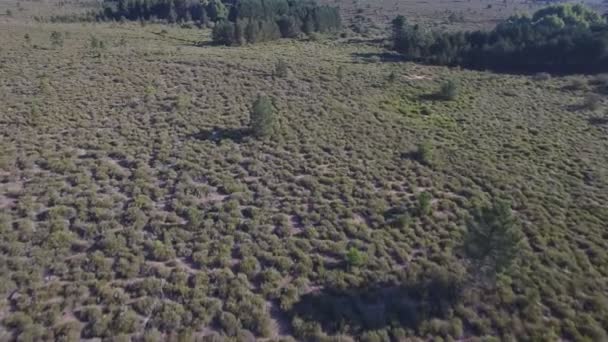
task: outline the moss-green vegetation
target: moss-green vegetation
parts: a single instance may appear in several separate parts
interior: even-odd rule
[[[211,31],[145,23],[52,24],[17,21],[32,12],[13,10],[13,17],[0,19],[0,245],[0,340],[141,339],[151,341],[286,339],[425,340],[606,340],[608,247],[605,223],[608,219],[608,171],[605,76],[516,76],[404,63],[384,63],[387,52],[373,44],[348,39],[307,41],[287,40],[226,48],[197,42],[211,42]],[[267,140],[250,135],[251,114],[260,93],[270,98],[275,128]],[[475,284],[467,272],[478,263],[494,271],[492,286]],[[458,97],[446,102],[435,94],[450,79],[458,84]],[[493,249],[477,254],[473,243],[489,236]],[[276,77],[277,60],[288,66],[289,77]],[[50,33],[59,32],[64,45],[53,46]],[[520,244],[503,244],[512,233],[522,237]],[[504,199],[511,203],[510,211],[490,204]],[[488,235],[495,228],[506,234]]]

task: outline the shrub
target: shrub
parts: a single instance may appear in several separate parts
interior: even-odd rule
[[[282,38],[291,38],[296,37],[299,33],[299,29],[298,24],[295,18],[287,15],[283,15],[277,20],[277,24],[279,28]]]
[[[235,44],[235,25],[228,21],[221,21],[214,26],[212,33],[212,39],[214,43],[229,46]]]
[[[367,255],[363,252],[360,251],[353,247],[351,248],[350,248],[346,254],[346,261],[347,265],[349,268],[362,266],[367,260]]]
[[[576,78],[572,80],[568,86],[566,86],[566,89],[575,91],[579,90],[583,90],[587,88],[586,82],[582,79],[578,78]]]
[[[342,82],[344,78],[345,74],[345,69],[343,65],[340,65],[337,70],[336,76],[338,80],[338,81]]]
[[[283,59],[279,59],[275,65],[275,67],[273,75],[276,77],[284,78],[288,76],[288,65]]]
[[[91,49],[95,50],[98,49],[103,49],[104,47],[104,42],[96,37],[92,35],[89,40]]]
[[[455,81],[451,80],[448,80],[448,81],[442,84],[438,93],[439,98],[440,98],[444,100],[451,101],[456,99],[458,95],[458,87]]]
[[[584,100],[583,104],[583,108],[589,110],[594,111],[600,108],[601,104],[601,96],[597,94],[589,94]]]
[[[250,128],[254,136],[260,138],[269,136],[273,133],[276,119],[275,116],[273,106],[270,99],[266,96],[259,96],[254,103],[250,116]]]
[[[429,141],[425,141],[421,143],[420,143],[417,148],[416,155],[417,159],[422,163],[428,165],[432,165],[432,164],[434,160],[434,148],[430,142]]]
[[[256,43],[258,40],[258,34],[259,28],[257,24],[253,21],[249,20],[244,29],[244,38],[247,43]]]
[[[50,41],[52,46],[55,47],[62,47],[64,42],[63,37],[61,33],[56,31],[53,31],[50,36]]]
[[[279,39],[281,36],[280,30],[277,24],[274,20],[266,20],[258,22],[258,34],[256,38],[258,42],[269,41]]]
[[[430,193],[426,192],[421,192],[418,196],[417,198],[418,202],[418,212],[420,216],[426,216],[430,214],[432,209],[431,204],[431,197]]]
[[[549,73],[545,72],[539,72],[533,76],[533,80],[538,81],[547,81],[551,79],[551,75]]]
[[[259,268],[259,264],[256,258],[251,256],[247,256],[249,257],[246,257],[240,262],[239,267],[239,271],[245,274],[249,277],[251,278],[252,277],[258,272]]]
[[[489,206],[476,208],[472,216],[467,223],[467,231],[465,238],[464,246],[467,257],[469,257],[475,268],[476,275],[495,275],[507,271],[513,262],[517,255],[523,238],[516,220],[512,215],[510,205],[505,202],[497,202]]]
[[[236,317],[231,313],[227,312],[223,312],[219,317],[219,324],[228,336],[235,336],[238,332],[240,328],[240,323]]]

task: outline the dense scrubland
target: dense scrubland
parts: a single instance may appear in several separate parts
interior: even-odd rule
[[[357,340],[546,340],[601,341],[607,339],[608,325],[608,153],[607,76],[603,74],[496,73],[462,61],[462,49],[445,60],[433,49],[415,54],[398,43],[405,37],[416,42],[422,31],[434,42],[481,34],[488,43],[505,32],[536,32],[540,17],[550,16],[552,35],[591,32],[606,22],[583,7],[558,6],[507,22],[487,33],[457,33],[470,27],[469,15],[508,18],[521,3],[472,1],[468,12],[460,2],[446,2],[444,11],[406,2],[407,14],[383,3],[331,2],[342,11],[341,26],[322,32],[304,32],[301,19],[293,19],[298,32],[291,38],[263,42],[238,40],[225,47],[215,39],[219,25],[239,25],[226,3],[226,20],[201,25],[197,18],[143,18],[59,23],[105,11],[101,2],[0,2],[0,81],[0,340],[36,341],[93,339],[150,341]],[[443,33],[444,14],[462,11],[464,18],[454,18]],[[278,26],[285,13],[271,13],[264,22]],[[382,6],[392,17],[375,16],[369,6]],[[523,35],[511,36],[514,51],[527,51],[516,46]],[[356,18],[371,11],[368,21]]]

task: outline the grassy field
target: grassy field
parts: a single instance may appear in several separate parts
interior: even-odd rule
[[[346,38],[321,37],[313,41],[297,40],[228,48],[208,45],[210,31],[163,25],[38,23],[27,18],[38,5],[64,9],[51,3],[25,2],[0,22],[0,340],[76,340],[84,338],[167,340],[318,340],[326,335],[345,340],[474,340],[478,339],[602,341],[608,338],[608,127],[605,96],[589,102],[599,76],[506,75],[406,63],[376,46]],[[510,199],[526,239],[513,273],[499,278],[495,288],[470,288],[459,301],[414,323],[378,319],[427,273],[446,280],[464,273],[460,246],[469,209],[496,198]],[[246,135],[251,105],[260,93],[272,97],[279,119],[279,133],[264,141]],[[460,85],[456,101],[438,101],[431,96],[448,79]],[[331,310],[350,309],[356,317],[334,313],[342,322],[323,321],[318,303],[335,303]],[[433,153],[425,164],[411,157],[419,144],[431,145]],[[350,249],[360,251],[367,259],[355,267],[344,262]],[[420,193],[431,194],[431,210],[425,216],[418,211]],[[277,60],[285,60],[289,70],[287,77],[272,76]]]

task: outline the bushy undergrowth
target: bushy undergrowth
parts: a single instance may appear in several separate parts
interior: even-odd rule
[[[371,62],[360,55],[384,55],[378,47],[343,41],[282,41],[233,49],[183,46],[200,40],[200,31],[172,26],[103,23],[92,25],[0,22],[3,65],[0,72],[0,288],[1,340],[76,340],[80,339],[209,340],[297,339],[412,340],[605,340],[608,311],[605,294],[608,259],[605,224],[608,219],[606,123],[601,119],[607,77],[581,75],[574,77],[505,75],[404,63]],[[269,138],[252,138],[250,124],[258,93],[269,97],[276,129]],[[435,96],[446,80],[458,80],[458,96],[449,102]],[[596,111],[583,106],[593,93],[599,94]],[[482,269],[484,282],[477,282],[464,271]],[[492,204],[498,199],[509,199],[510,208]],[[63,44],[53,44],[51,32],[58,32]],[[276,71],[286,66],[288,78]]]

